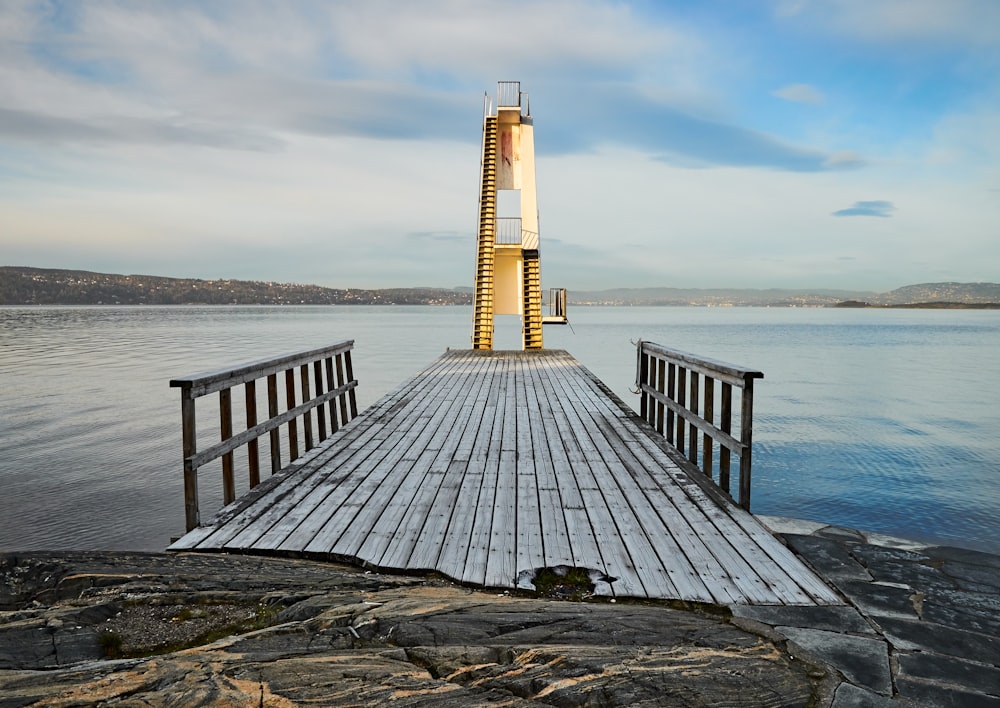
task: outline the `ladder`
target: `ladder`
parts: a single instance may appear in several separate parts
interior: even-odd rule
[[[543,349],[542,323],[542,297],[539,250],[524,250],[523,255],[523,275],[522,279],[523,291],[523,346],[525,350],[538,349]]]
[[[486,115],[484,121],[483,154],[481,166],[481,186],[479,212],[479,225],[477,259],[474,290],[474,322],[472,340],[472,348],[490,350],[492,346],[494,325],[494,250],[496,227],[496,203],[497,199],[496,176],[498,117],[494,115]]]

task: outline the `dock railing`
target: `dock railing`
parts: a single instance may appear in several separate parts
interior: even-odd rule
[[[637,388],[641,397],[640,414],[646,421],[695,466],[699,467],[700,448],[700,470],[731,498],[730,479],[731,455],[739,457],[738,504],[749,512],[751,487],[753,380],[764,376],[762,372],[743,368],[640,340],[637,345]],[[733,388],[739,391],[738,438],[733,435]],[[717,461],[714,454],[716,446],[718,450]],[[717,391],[716,382],[722,384]]]
[[[247,446],[248,484],[251,489],[260,483],[260,438],[267,435],[272,475],[282,469],[281,439],[280,428],[285,425],[288,444],[287,460],[291,462],[300,456],[299,418],[302,418],[303,452],[307,452],[357,415],[356,388],[351,359],[352,339],[321,348],[171,380],[169,386],[181,388],[182,432],[186,529],[190,531],[200,524],[198,485],[198,469],[216,459],[222,458],[222,502],[227,505],[236,499],[236,484],[234,472],[234,451],[243,446]],[[218,392],[220,441],[199,453],[195,401],[200,398]],[[244,389],[246,430],[233,435],[232,389],[242,385]],[[266,379],[267,420],[258,423],[258,405],[264,403],[264,391],[258,399],[257,381]],[[283,383],[285,410],[280,412],[279,382]],[[313,424],[314,409],[317,423]]]

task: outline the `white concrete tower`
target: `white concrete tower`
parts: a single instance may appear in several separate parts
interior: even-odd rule
[[[539,250],[539,234],[532,119],[526,93],[520,91],[520,82],[500,81],[496,103],[487,96],[485,100],[477,259],[474,292],[474,325],[472,343],[473,349],[492,349],[494,322],[494,315],[521,315],[523,349],[541,349],[543,345],[542,330],[542,299]]]

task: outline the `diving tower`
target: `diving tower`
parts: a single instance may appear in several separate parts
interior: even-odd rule
[[[478,231],[474,295],[473,349],[488,350],[493,349],[494,315],[520,315],[522,322],[522,347],[526,350],[543,349],[542,324],[565,324],[565,290],[552,293],[552,301],[560,304],[552,316],[543,318],[538,216],[532,119],[527,94],[521,91],[518,81],[499,81],[496,101],[487,95],[484,99],[484,113]]]

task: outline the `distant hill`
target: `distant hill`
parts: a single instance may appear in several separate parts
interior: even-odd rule
[[[812,290],[772,289],[687,289],[662,287],[658,288],[626,288],[597,291],[569,291],[568,296],[569,302],[577,304],[693,306],[831,306],[842,301],[852,299],[867,301],[877,296],[876,292],[816,289]]]
[[[428,305],[468,305],[472,303],[472,289],[468,287],[437,288],[342,289],[264,281],[182,279],[143,275],[121,275],[72,270],[0,266],[0,305],[75,305],[111,304],[132,305],[231,304],[288,305],[293,304]],[[850,307],[889,306],[953,307],[960,306],[1000,306],[1000,283],[948,283],[912,284],[886,293],[840,290],[631,288],[569,292],[569,303],[580,305],[752,306],[846,306]]]
[[[256,281],[184,279],[142,275],[124,275],[97,273],[85,271],[0,266],[0,305],[106,304],[138,305],[235,304],[284,305],[301,304],[420,305],[458,305],[471,304],[471,294],[444,289],[426,288],[368,289],[338,289],[307,285]]]
[[[877,296],[869,302],[873,304],[890,305],[945,303],[982,304],[993,304],[1000,303],[1000,283],[972,283],[942,282],[911,285],[905,286]]]
[[[964,305],[991,306],[1000,307],[1000,283],[962,283],[948,282],[911,285],[886,292],[815,289],[806,290],[788,289],[691,289],[669,288],[631,288],[584,292],[571,292],[567,295],[572,304],[700,306],[798,306],[802,307],[835,306],[859,307],[874,306],[906,306],[943,307]]]

